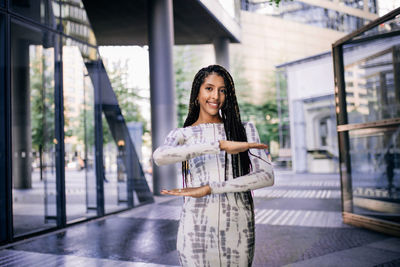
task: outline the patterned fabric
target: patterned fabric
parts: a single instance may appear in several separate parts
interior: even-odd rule
[[[170,164],[189,160],[190,177],[187,187],[195,187],[209,184],[212,190],[212,194],[201,198],[186,197],[182,210],[178,232],[177,243],[177,248],[182,266],[251,266],[253,260],[255,239],[254,232],[254,214],[247,191],[273,185],[274,179],[272,166],[263,150],[251,149],[249,154],[252,165],[252,170],[249,174],[233,179],[230,155],[227,156],[227,162],[225,162],[225,151],[220,151],[218,140],[226,140],[225,132],[223,123],[208,123],[195,126],[175,129],[169,133],[163,146],[159,147],[153,154],[154,161],[158,165]],[[253,123],[244,123],[246,131],[248,142],[260,143],[258,133]],[[228,164],[227,172],[225,178],[225,164]]]

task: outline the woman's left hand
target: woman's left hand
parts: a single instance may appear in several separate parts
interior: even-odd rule
[[[206,186],[196,187],[192,187],[180,189],[173,189],[169,190],[163,189],[161,192],[161,194],[170,195],[181,196],[185,196],[197,198],[203,197],[207,195],[211,194],[211,189],[209,185],[204,185]]]

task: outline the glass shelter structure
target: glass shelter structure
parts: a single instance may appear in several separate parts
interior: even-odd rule
[[[99,45],[149,45],[150,93],[152,128],[152,144],[155,148],[162,143],[167,133],[175,127],[174,79],[172,61],[172,48],[174,44],[214,44],[216,62],[229,68],[229,42],[239,43],[241,36],[241,28],[239,22],[239,1],[171,0],[100,1],[94,0],[0,0],[0,245],[6,244],[76,223],[132,208],[138,205],[153,202],[153,195],[147,183],[131,137],[132,127],[128,127],[98,50]],[[153,166],[153,192],[160,192],[161,188],[174,188],[178,180],[174,165],[157,168]]]
[[[354,32],[344,37],[333,44],[333,53],[335,80],[335,92],[338,136],[339,144],[343,218],[345,223],[368,228],[394,235],[400,236],[400,7]]]
[[[97,43],[81,0],[45,1],[0,1],[0,220],[0,244],[9,243],[31,235],[63,227],[82,221],[131,208],[140,204],[152,202],[153,196],[148,186],[116,97],[98,52]]]

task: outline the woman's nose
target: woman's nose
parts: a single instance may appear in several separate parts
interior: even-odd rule
[[[213,90],[212,93],[212,97],[215,99],[219,99],[219,91],[217,90]]]

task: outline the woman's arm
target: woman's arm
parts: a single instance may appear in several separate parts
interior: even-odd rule
[[[211,189],[211,193],[215,194],[237,192],[252,190],[264,187],[271,186],[274,184],[274,175],[272,165],[268,159],[266,154],[264,150],[260,149],[249,149],[249,155],[252,165],[252,169],[250,173],[246,175],[225,181],[221,182],[211,182],[209,185]],[[260,141],[258,133],[256,128],[253,123],[248,122],[245,126],[248,142],[249,143],[259,143]]]
[[[156,149],[153,154],[154,161],[158,166],[163,165],[175,163],[185,161],[192,158],[206,154],[217,154],[220,152],[219,143],[218,141],[214,142],[194,144],[184,144],[184,137],[181,131],[181,129],[177,128],[170,132],[166,138],[164,144]]]

